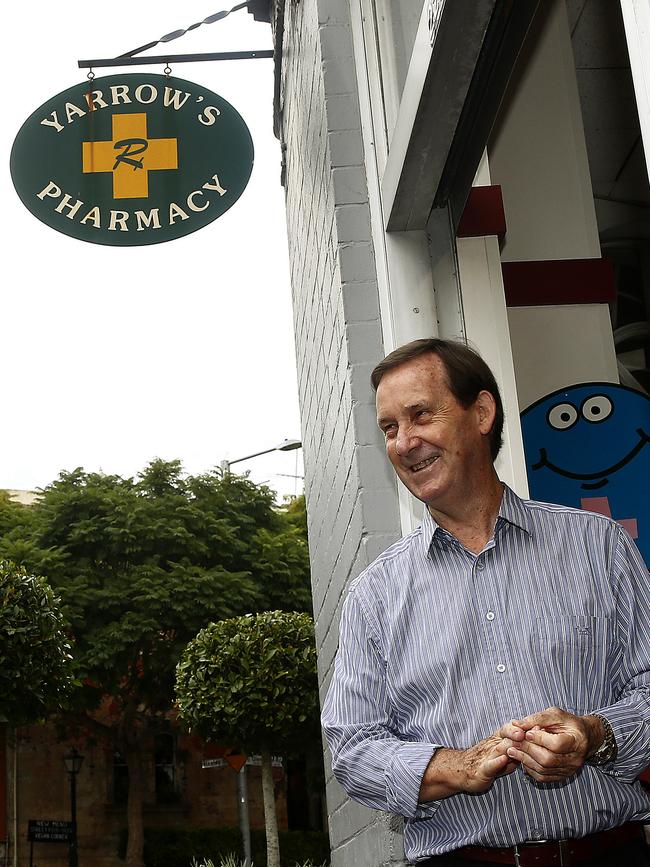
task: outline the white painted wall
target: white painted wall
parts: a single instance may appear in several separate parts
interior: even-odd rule
[[[531,29],[506,95],[497,124],[488,147],[492,181],[502,186],[508,233],[502,248],[502,261],[585,258],[600,257],[598,234],[567,15],[564,0],[546,0]]]
[[[601,304],[572,305],[508,308],[508,314],[513,355],[517,360],[516,376],[521,411],[543,396],[566,386],[583,382],[600,381],[619,382],[610,321]]]
[[[548,0],[534,24],[515,71],[488,148],[492,181],[502,186],[508,233],[500,253],[503,261],[600,258],[600,248],[565,1]],[[521,410],[546,393],[564,385],[590,380],[618,381],[616,362],[608,306],[602,304],[552,307],[522,307],[508,310],[518,396]]]

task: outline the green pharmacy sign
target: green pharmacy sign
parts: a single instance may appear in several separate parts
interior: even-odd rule
[[[82,240],[105,245],[124,246],[144,245],[172,240],[202,228],[224,214],[243,193],[252,172],[254,153],[250,132],[238,112],[220,96],[190,81],[151,74],[129,74],[103,77],[72,87],[46,102],[30,116],[18,132],[11,153],[12,181],[24,205],[40,220],[57,231]]]

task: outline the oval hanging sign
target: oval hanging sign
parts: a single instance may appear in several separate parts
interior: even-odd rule
[[[20,128],[11,152],[11,174],[15,188],[26,207],[50,228],[82,240],[106,245],[129,246],[157,243],[184,236],[216,220],[236,202],[246,187],[252,171],[254,154],[250,132],[240,114],[222,97],[192,82],[153,74],[128,74],[104,77],[69,88],[39,107]]]

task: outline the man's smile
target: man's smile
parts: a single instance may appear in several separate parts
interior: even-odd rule
[[[416,473],[427,467],[431,465],[438,460],[439,456],[440,455],[436,455],[425,459],[413,465],[409,468],[411,472],[415,472]]]
[[[586,482],[590,480],[602,480],[594,485],[584,484],[580,487],[587,488],[594,488],[601,487],[608,482],[607,477],[621,469],[635,457],[650,440],[650,436],[641,428],[637,428],[639,440],[629,453],[616,463],[600,471],[589,473],[578,473],[567,470],[556,465],[549,461],[546,449],[540,447],[540,460],[531,466],[534,471],[545,467],[562,476]]]

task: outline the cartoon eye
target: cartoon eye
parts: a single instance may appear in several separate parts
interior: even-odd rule
[[[569,403],[561,403],[551,408],[547,416],[548,422],[552,427],[558,430],[565,430],[573,426],[577,421],[579,416],[576,407]]]
[[[603,395],[595,395],[585,400],[581,407],[582,414],[586,421],[595,423],[602,422],[611,415],[613,409],[613,405],[610,399]]]

